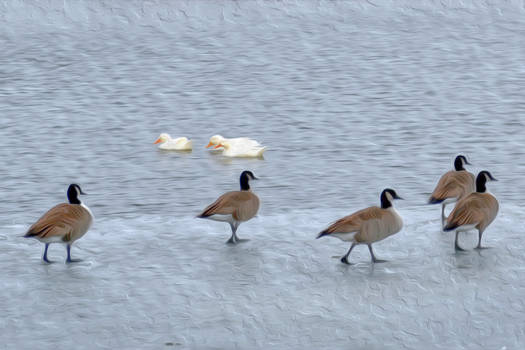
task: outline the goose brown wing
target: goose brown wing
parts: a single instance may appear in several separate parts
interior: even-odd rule
[[[468,225],[477,224],[483,220],[485,211],[486,201],[480,193],[471,193],[471,194],[458,202],[453,210],[450,214],[447,220],[446,228],[453,228],[458,227],[464,225]]]
[[[85,209],[81,206],[72,204],[63,203],[54,207],[47,212],[35,223],[30,227],[24,237],[30,237],[47,238],[55,236],[65,236],[72,233],[77,225],[88,219],[85,215],[89,215]]]
[[[249,219],[257,213],[259,206],[259,200],[257,196],[250,191],[231,191],[233,192],[228,192],[219,197],[216,201],[203,210],[203,212],[197,216],[200,217],[206,217],[217,214],[224,215],[232,215],[235,220],[244,221]]]
[[[334,233],[350,233],[359,231],[364,223],[370,220],[377,220],[381,218],[382,213],[382,209],[374,206],[361,210],[350,215],[342,218],[336,221],[327,228],[320,233],[318,237]]]
[[[443,200],[447,198],[460,197],[472,192],[475,190],[475,180],[474,175],[466,171],[449,171],[442,176],[439,181],[431,196],[431,200],[434,199],[439,200]]]

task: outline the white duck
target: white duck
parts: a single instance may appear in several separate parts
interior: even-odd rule
[[[162,143],[159,145],[159,149],[168,150],[192,150],[192,141],[185,137],[180,137],[172,139],[170,135],[166,133],[161,133],[158,139],[153,143],[155,144]]]
[[[244,149],[247,149],[255,147],[262,147],[260,143],[255,140],[246,137],[232,138],[225,138],[220,135],[215,135],[210,138],[209,143],[206,148],[213,146],[217,146],[214,148],[218,148],[222,146],[216,147],[223,142],[228,142],[232,146]]]
[[[224,141],[221,143],[214,147],[216,148],[223,147],[224,149],[222,155],[229,157],[245,157],[249,158],[262,157],[266,147],[259,146],[245,147],[241,146],[238,144],[232,143],[228,141]]]

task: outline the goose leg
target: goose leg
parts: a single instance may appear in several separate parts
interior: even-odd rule
[[[455,250],[458,251],[465,251],[464,249],[460,247],[458,243],[458,239],[459,231],[456,231],[455,240]]]
[[[232,231],[232,235],[230,239],[225,243],[230,244],[236,244],[246,242],[250,240],[248,239],[241,239],[237,236],[236,232],[240,224],[240,222],[233,222],[235,223],[230,223],[230,224]]]
[[[385,260],[377,259],[374,254],[372,249],[372,245],[370,244],[368,244],[368,247],[372,258],[372,262],[375,263],[382,263],[387,261]]]
[[[238,225],[237,225],[234,223],[230,223],[230,226],[232,231],[232,235],[228,241],[225,243],[230,244],[237,244],[238,240],[238,238],[236,234],[236,232]]]
[[[46,243],[45,246],[44,255],[43,253],[43,258],[42,258],[44,262],[49,263],[53,263],[53,261],[50,261],[47,257],[48,248],[50,244],[51,243]]]
[[[356,245],[355,241],[351,246],[346,254],[341,258],[341,262],[345,264],[351,265],[352,264],[348,261],[348,257],[353,249]]]
[[[71,244],[67,244],[67,258],[66,263],[72,263],[82,261],[79,259],[71,259],[71,255],[70,252],[71,248]]]
[[[478,244],[475,249],[485,249],[488,247],[483,247],[481,246],[481,242],[483,231],[479,230],[478,229],[479,241],[478,239]]]

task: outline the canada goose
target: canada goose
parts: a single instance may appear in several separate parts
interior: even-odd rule
[[[186,151],[192,150],[192,145],[193,147],[192,141],[185,137],[180,137],[172,139],[170,135],[166,133],[161,133],[157,140],[153,143],[156,144],[161,143],[158,148],[165,150],[188,150]]]
[[[341,263],[350,264],[348,258],[353,248],[359,244],[367,244],[372,258],[372,262],[384,262],[375,258],[372,248],[372,243],[379,241],[400,231],[403,225],[402,219],[393,206],[393,199],[403,199],[398,196],[394,190],[388,188],[382,191],[380,198],[381,202],[381,207],[374,206],[356,212],[348,216],[342,218],[333,223],[329,227],[318,234],[317,238],[325,236],[330,236],[338,238],[344,241],[352,242],[351,246],[347,253],[341,259]]]
[[[442,203],[442,207],[441,216],[442,222],[441,226],[443,227],[446,219],[445,214],[445,206],[450,203],[452,203],[462,198],[475,191],[475,178],[473,174],[465,170],[464,165],[470,165],[465,156],[459,154],[455,159],[454,164],[455,170],[446,172],[440,179],[429,199],[429,204],[433,204]]]
[[[43,256],[43,260],[48,263],[52,263],[47,257],[48,248],[51,243],[65,243],[67,246],[67,263],[79,261],[71,259],[71,245],[85,234],[91,226],[93,220],[93,216],[89,208],[78,199],[78,195],[85,194],[77,184],[71,184],[68,189],[67,194],[69,203],[62,203],[57,205],[48,211],[35,223],[30,227],[24,237],[33,237],[46,244]]]
[[[235,144],[228,141],[224,141],[214,148],[224,147],[222,154],[227,157],[252,158],[262,157],[267,147],[256,146],[250,147],[246,147]]]
[[[497,199],[493,195],[486,191],[486,181],[498,181],[487,171],[481,171],[476,178],[476,191],[470,194],[458,202],[448,218],[444,231],[456,230],[455,241],[455,250],[464,250],[458,244],[458,236],[459,232],[464,232],[476,228],[478,231],[479,240],[476,249],[482,249],[481,242],[482,235],[484,231],[495,218],[498,212],[499,206]]]
[[[242,149],[257,147],[261,147],[261,144],[255,140],[251,139],[247,137],[229,138],[225,138],[220,135],[215,135],[210,138],[208,145],[205,147],[208,148],[212,146],[216,146],[215,149],[222,146],[218,146],[223,142],[229,142],[233,146]]]
[[[240,191],[234,191],[228,192],[219,197],[216,201],[204,209],[202,213],[197,216],[199,218],[211,219],[211,220],[229,222],[232,232],[232,236],[226,243],[235,244],[242,241],[237,237],[236,233],[237,229],[241,222],[247,221],[255,216],[259,208],[259,198],[250,190],[249,181],[257,179],[251,171],[242,171],[240,178]]]

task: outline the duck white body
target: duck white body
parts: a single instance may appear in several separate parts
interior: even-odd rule
[[[227,157],[238,157],[253,158],[262,157],[267,147],[258,146],[254,146],[248,147],[242,146],[239,144],[233,144],[228,141],[224,141],[214,148],[224,147],[222,154]]]
[[[164,150],[192,150],[193,146],[192,141],[185,137],[179,137],[174,139],[168,134],[162,132],[159,137],[154,143],[155,144],[161,143],[158,148]]]
[[[248,149],[256,147],[263,147],[260,143],[255,140],[251,139],[247,137],[229,138],[225,138],[220,135],[215,135],[210,138],[209,143],[206,147],[206,149],[214,145],[216,149],[223,146],[219,146],[224,142],[227,142],[233,147],[240,149]]]

